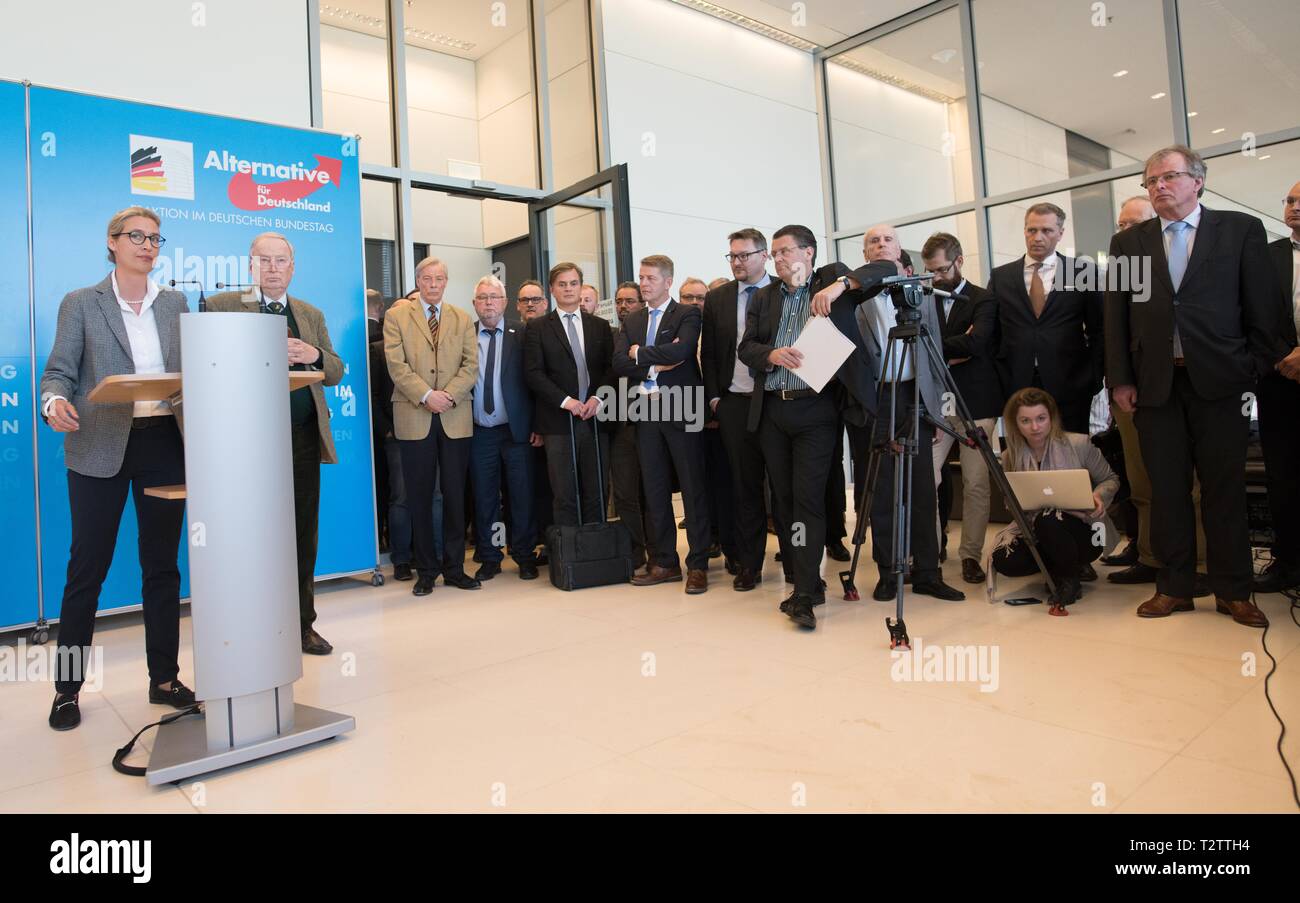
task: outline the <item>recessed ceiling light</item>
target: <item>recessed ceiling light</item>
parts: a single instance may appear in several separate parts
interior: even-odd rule
[[[1222,127],[1212,130],[1212,134],[1219,134],[1225,131],[1225,127]]]
[[[1130,73],[1127,69],[1123,69],[1113,73],[1113,77],[1117,78],[1125,76]]]
[[[1259,157],[1260,160],[1266,160],[1271,158],[1271,155],[1266,154]]]
[[[1191,118],[1196,116],[1199,114],[1195,111],[1192,111],[1187,114],[1188,118]]]
[[[1166,96],[1166,92],[1158,92],[1150,96],[1152,100],[1158,100]]]

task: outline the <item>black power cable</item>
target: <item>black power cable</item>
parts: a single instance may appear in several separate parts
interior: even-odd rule
[[[1264,694],[1269,707],[1280,728],[1276,749],[1289,778],[1294,802],[1300,809],[1300,795],[1297,791],[1296,778],[1283,750],[1283,742],[1286,735],[1286,725],[1271,697],[1270,688],[1270,679],[1277,670],[1278,662],[1267,646],[1268,625],[1261,634],[1261,645],[1271,664],[1270,671],[1266,674],[1264,684]],[[1288,613],[1293,621],[1300,628],[1300,621],[1297,617],[1297,612],[1300,608],[1300,588],[1289,588],[1281,591],[1282,595],[1289,600],[1290,605]],[[1252,590],[1252,602],[1258,606],[1256,595]]]
[[[148,725],[143,728],[124,746],[117,751],[112,761],[113,768],[120,773],[130,776],[143,776],[147,773],[145,767],[124,765],[124,760],[131,752],[135,744],[142,734],[151,728],[169,724],[184,717],[201,713],[201,706],[196,704],[184,710],[169,715],[154,723]]]

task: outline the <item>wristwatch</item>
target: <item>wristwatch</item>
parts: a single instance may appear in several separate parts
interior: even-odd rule
[[[842,276],[837,279],[843,286],[845,290],[848,291],[852,290],[848,276]]]

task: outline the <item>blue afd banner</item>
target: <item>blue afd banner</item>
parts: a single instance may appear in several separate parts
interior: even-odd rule
[[[249,248],[254,235],[268,230],[284,234],[294,246],[295,271],[288,292],[323,310],[332,343],[346,367],[342,384],[325,389],[340,464],[322,466],[318,576],[372,569],[377,562],[370,428],[359,166],[352,138],[35,87],[30,89],[37,373],[41,372],[53,343],[59,302],[68,291],[100,282],[110,270],[105,247],[106,224],[117,210],[139,203],[160,213],[164,242],[152,278],[165,287],[169,280],[196,280],[212,295],[218,283],[250,283]],[[42,426],[38,453],[46,615],[56,617],[63,586],[69,537],[66,479],[60,435]],[[140,581],[133,510],[124,517],[114,562],[101,597],[101,609],[138,603]],[[197,310],[198,289],[186,288],[191,312]],[[182,560],[183,593],[188,593],[188,561]],[[293,555],[292,537],[287,537],[286,555]]]
[[[0,513],[6,534],[0,549],[0,627],[35,622],[38,612],[35,480],[33,441],[33,402],[28,257],[24,90],[21,85],[0,81],[0,489]]]

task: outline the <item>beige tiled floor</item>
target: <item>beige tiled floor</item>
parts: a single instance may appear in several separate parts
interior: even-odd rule
[[[104,689],[83,695],[84,724],[60,735],[45,727],[51,691],[47,683],[0,683],[0,811],[611,811],[615,812],[986,811],[1005,812],[1294,811],[1286,776],[1274,750],[1278,731],[1264,701],[1262,636],[1213,612],[1212,600],[1198,600],[1198,611],[1161,621],[1137,620],[1132,609],[1151,589],[1091,584],[1068,618],[1049,618],[1043,605],[1015,608],[986,602],[981,588],[960,584],[956,562],[944,566],[949,582],[972,591],[964,604],[911,598],[906,617],[914,642],[933,647],[981,646],[998,651],[997,688],[983,693],[975,681],[896,681],[883,620],[893,605],[870,601],[875,567],[864,561],[857,581],[867,601],[846,603],[833,592],[814,633],[800,631],[775,609],[786,591],[779,566],[769,560],[762,588],[749,594],[732,593],[728,576],[715,566],[707,595],[687,597],[679,584],[644,589],[625,586],[563,594],[544,581],[521,583],[512,566],[476,594],[438,586],[430,598],[414,599],[408,583],[334,582],[319,589],[320,630],[337,648],[329,658],[306,657],[297,700],[355,715],[356,732],[309,748],[158,790],[110,770],[111,755],[139,727],[168,710],[146,704],[142,630],[138,614],[101,620],[96,637],[105,649]],[[1273,623],[1267,642],[1281,664],[1272,684],[1274,701],[1293,728],[1286,750],[1300,761],[1300,635],[1279,595],[1260,598]],[[183,625],[182,674],[192,676],[187,617]],[[832,588],[840,566],[826,562]]]

